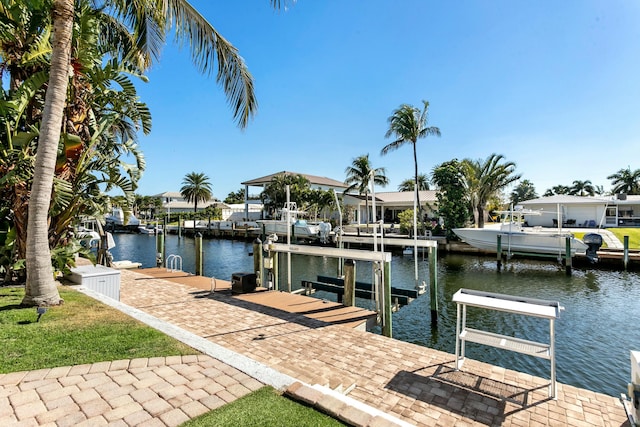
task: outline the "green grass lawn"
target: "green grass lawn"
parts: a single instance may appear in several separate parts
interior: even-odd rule
[[[629,236],[629,249],[640,249],[640,228],[608,228],[608,231],[612,232],[622,243],[625,236]]]
[[[269,427],[273,426],[284,427],[314,427],[345,426],[341,422],[311,408],[291,400],[281,395],[271,387],[263,387],[237,400],[185,423],[181,427],[203,427],[207,426],[226,427],[248,426],[257,427]]]
[[[198,354],[196,350],[140,322],[77,291],[63,287],[59,288],[61,296],[65,301],[63,305],[49,308],[37,323],[36,307],[26,308],[19,306],[25,292],[22,287],[0,287],[0,344],[2,348],[0,355],[0,373],[91,363],[102,361],[159,356]]]

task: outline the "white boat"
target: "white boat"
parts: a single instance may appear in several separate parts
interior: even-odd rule
[[[298,211],[295,202],[291,202],[284,206],[281,212],[281,219],[277,220],[257,220],[258,227],[264,230],[265,234],[275,234],[279,236],[286,236],[289,232],[291,237],[298,239],[315,240],[320,237],[320,225],[310,224],[305,220],[298,218],[298,214],[304,213],[302,211]]]
[[[570,244],[570,252],[572,256],[577,252],[586,252],[588,245],[574,237],[572,233],[558,229],[551,229],[539,227],[523,227],[523,217],[527,215],[541,215],[539,211],[508,211],[502,223],[489,225],[484,228],[453,228],[454,233],[465,242],[474,247],[490,251],[497,251],[497,244],[498,236],[501,236],[501,250],[509,254],[515,252],[557,255],[562,256],[566,254],[566,239],[569,238]]]
[[[118,207],[114,207],[110,214],[105,215],[105,222],[107,227],[118,228],[125,228],[135,230],[137,230],[140,225],[140,220],[132,213],[128,216],[128,220],[125,224],[125,216],[122,208]]]
[[[149,223],[145,225],[139,225],[138,230],[140,234],[145,234],[154,235],[161,231],[162,230],[162,226],[157,226],[151,223]]]

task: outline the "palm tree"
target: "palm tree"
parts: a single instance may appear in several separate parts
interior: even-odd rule
[[[570,194],[571,190],[571,188],[567,186],[563,185],[557,185],[553,187],[549,189],[548,188],[542,196],[547,197],[555,195]]]
[[[612,192],[614,194],[624,193],[632,195],[640,194],[640,168],[632,171],[630,167],[626,169],[622,169],[606,178],[612,180],[613,187]]]
[[[440,136],[440,130],[436,127],[427,127],[429,103],[428,101],[423,100],[423,109],[421,110],[408,104],[404,104],[394,111],[392,115],[388,118],[389,128],[385,134],[385,138],[393,137],[396,139],[381,149],[381,155],[385,155],[389,152],[395,150],[408,143],[412,145],[413,150],[414,168],[414,184],[415,198],[420,215],[421,221],[425,220],[419,198],[418,168],[417,155],[417,143],[419,138],[425,138],[430,135]]]
[[[222,86],[232,108],[234,117],[240,126],[244,127],[255,112],[257,105],[254,95],[252,79],[242,59],[235,48],[230,44],[185,0],[177,0],[166,2],[106,0],[103,9],[113,11],[115,21],[125,23],[134,33],[132,39],[136,41],[135,48],[125,54],[131,58],[139,58],[142,69],[148,68],[154,59],[158,58],[167,33],[174,28],[178,44],[190,45],[192,57],[199,71],[209,75],[216,69],[216,79]],[[48,238],[48,217],[58,145],[62,125],[68,86],[74,17],[74,0],[52,0],[44,2],[51,12],[53,32],[48,88],[45,99],[29,206],[27,230],[27,280],[23,303],[30,305],[53,305],[61,302],[51,270],[51,259]],[[272,5],[279,7],[280,0],[271,0]]]
[[[409,178],[401,182],[401,183],[398,187],[398,191],[403,192],[413,191],[415,187],[415,179]],[[418,191],[422,191],[429,190],[429,182],[428,178],[426,174],[419,174],[417,182],[418,182]]]
[[[345,183],[349,186],[344,190],[344,194],[357,189],[359,194],[365,196],[366,223],[368,228],[369,220],[368,195],[370,191],[370,185],[373,179],[374,185],[387,186],[388,180],[385,168],[373,168],[369,159],[369,154],[357,157],[352,161],[352,165],[346,168],[345,172],[347,176]]]
[[[467,190],[474,216],[474,220],[476,227],[483,228],[484,224],[485,208],[490,198],[498,194],[499,191],[511,183],[519,179],[522,175],[514,174],[516,164],[512,162],[499,163],[504,159],[503,155],[492,154],[485,161],[468,159],[462,160]]]
[[[194,213],[197,213],[198,201],[206,202],[212,198],[212,191],[211,184],[208,177],[203,173],[191,172],[185,176],[182,183],[183,185],[180,190],[181,195],[189,202],[194,202]]]
[[[538,197],[536,193],[535,188],[532,182],[525,179],[518,184],[514,189],[511,194],[510,199],[511,204],[516,205],[521,201],[530,200]]]
[[[579,180],[574,180],[570,192],[571,195],[586,196],[595,196],[595,188],[590,180],[583,181]]]

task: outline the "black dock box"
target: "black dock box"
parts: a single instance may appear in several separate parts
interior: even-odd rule
[[[256,288],[256,274],[252,273],[247,273],[240,272],[232,274],[232,293],[245,293],[254,292]]]

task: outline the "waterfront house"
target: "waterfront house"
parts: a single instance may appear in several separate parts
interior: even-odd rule
[[[526,217],[528,225],[533,226],[553,227],[558,225],[558,217],[562,221],[562,225],[566,227],[588,227],[592,228],[619,227],[640,227],[640,195],[616,194],[618,195],[606,196],[587,197],[566,195],[557,195],[524,201],[519,203],[523,208],[542,211],[546,214]]]
[[[162,207],[168,214],[174,213],[194,212],[194,202],[189,202],[184,198],[180,192],[168,191],[152,196],[152,197],[161,199]],[[223,208],[225,205],[215,198],[213,198],[207,201],[199,201],[197,205],[199,212],[210,206],[215,206]]]
[[[414,203],[414,191],[399,192],[375,192],[376,215],[376,219],[383,218],[385,223],[398,223],[398,214],[404,211],[413,209]],[[373,200],[372,195],[345,194],[343,199],[345,208],[355,211],[351,222],[357,224],[364,224],[372,221],[373,215]],[[426,219],[436,218],[435,207],[437,203],[436,191],[432,190],[426,190],[424,191],[419,191],[419,197],[420,203],[425,210]]]
[[[348,186],[343,182],[335,180],[330,178],[300,173],[288,171],[283,171],[242,182],[241,184],[245,186],[245,218],[250,218],[250,205],[257,205],[262,203],[261,200],[248,200],[249,193],[249,187],[261,187],[260,193],[276,176],[286,175],[289,176],[302,176],[308,180],[311,189],[318,189],[326,191],[333,190],[341,194]]]

